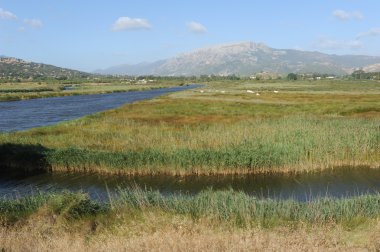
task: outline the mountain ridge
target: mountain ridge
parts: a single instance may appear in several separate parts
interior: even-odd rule
[[[42,78],[56,78],[67,79],[79,77],[81,78],[90,76],[93,74],[86,73],[81,71],[64,68],[59,67],[52,65],[40,63],[32,62],[17,58],[4,56],[0,56],[0,78],[22,78],[26,79],[29,78],[35,79]]]
[[[249,41],[245,42],[223,44],[196,49],[194,51],[182,53],[170,58],[149,63],[131,64],[126,64],[115,66],[98,71],[96,73],[109,74],[142,75],[166,75],[171,76],[208,75],[212,74],[217,75],[230,75],[235,74],[248,76],[260,72],[272,72],[285,74],[290,72],[301,73],[320,73],[341,75],[348,74],[359,68],[372,69],[380,69],[380,57],[375,56],[357,55],[343,55],[327,54],[316,51],[306,51],[291,49],[278,49],[272,48],[263,43],[259,43]]]

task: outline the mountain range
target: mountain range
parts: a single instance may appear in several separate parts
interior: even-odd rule
[[[335,55],[327,54],[315,51],[306,51],[290,49],[277,49],[271,48],[262,43],[248,42],[241,42],[243,43],[226,44],[203,48],[187,53],[180,54],[175,57],[150,63],[142,63],[134,65],[127,64],[115,66],[105,69],[96,71],[96,73],[105,74],[137,75],[178,76],[205,75],[231,75],[233,74],[247,76],[261,72],[269,72],[286,74],[291,72],[298,73],[317,73],[343,75],[352,73],[355,69],[362,69],[366,71],[380,71],[380,57],[373,56],[353,55]]]
[[[358,69],[362,69],[366,72],[380,72],[380,57],[376,56],[350,55],[334,55],[313,51],[306,51],[290,49],[277,49],[271,48],[262,43],[248,42],[241,42],[243,43],[226,44],[203,48],[187,53],[183,53],[171,58],[150,63],[143,63],[132,65],[127,64],[115,66],[106,69],[94,71],[99,74],[126,75],[145,75],[168,76],[231,75],[249,76],[255,74],[264,72],[269,73],[285,74],[292,73],[313,73],[343,75],[349,74]],[[46,64],[31,62],[11,57],[0,55],[0,78],[47,78],[68,79],[91,76],[91,74],[75,70],[68,69]]]

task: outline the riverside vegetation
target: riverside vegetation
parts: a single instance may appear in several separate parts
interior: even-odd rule
[[[0,231],[1,247],[6,250],[28,250],[32,248],[39,250],[58,250],[63,251],[68,249],[80,251],[101,250],[158,250],[256,250],[260,249],[273,250],[346,249],[356,250],[361,248],[373,250],[379,249],[379,227],[378,220],[380,205],[379,195],[369,196],[360,196],[355,198],[338,200],[323,198],[310,202],[302,203],[294,201],[257,200],[242,193],[231,191],[218,192],[210,190],[202,192],[194,197],[183,195],[166,197],[157,192],[135,188],[120,191],[120,197],[105,205],[92,201],[85,194],[73,193],[36,195],[14,200],[0,200],[1,218],[2,225]]]
[[[54,172],[61,171],[99,172],[109,174],[164,174],[185,176],[190,173],[202,175],[231,173],[238,174],[273,172],[290,173],[309,172],[341,166],[355,166],[380,167],[380,83],[375,81],[258,81],[236,80],[210,82],[203,87],[132,104],[56,125],[0,135],[1,152],[8,160],[2,159],[2,166],[18,168],[26,164],[41,166]],[[38,195],[0,202],[1,221],[0,236],[3,248],[21,250],[28,245],[44,250],[55,249],[66,250],[69,243],[78,250],[104,249],[127,249],[142,250],[152,248],[167,250],[183,249],[194,250],[269,249],[276,250],[287,249],[300,250],[320,248],[353,249],[363,248],[375,250],[380,248],[379,195],[367,195],[346,199],[333,199],[325,198],[303,203],[292,200],[259,200],[240,192],[207,190],[193,197],[185,195],[162,196],[159,192],[134,188],[121,190],[119,197],[104,205],[92,200],[80,193]],[[31,235],[36,238],[23,245],[22,240]]]
[[[122,79],[109,77],[107,78],[76,79],[61,81],[54,79],[50,79],[38,82],[34,81],[6,82],[2,84],[0,78],[0,101],[9,101],[40,98],[76,95],[81,95],[105,93],[120,92],[137,91],[161,88],[176,86],[183,83],[183,82],[177,80],[165,79],[165,81],[161,81],[160,79],[154,79],[149,82],[144,79],[145,81],[132,79]]]
[[[380,86],[378,82],[331,81],[262,83],[229,81],[211,83],[200,89],[171,94],[157,99],[124,105],[120,108],[88,116],[82,119],[59,124],[55,126],[38,128],[23,132],[8,133],[0,135],[0,143],[9,143],[23,145],[42,145],[46,150],[44,154],[53,171],[94,171],[107,173],[142,174],[165,173],[175,175],[225,173],[285,172],[308,171],[339,166],[361,166],[380,167],[380,131],[379,127],[380,113]],[[258,95],[245,91],[254,89]]]

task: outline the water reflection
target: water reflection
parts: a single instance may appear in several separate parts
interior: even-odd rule
[[[107,177],[90,174],[44,174],[23,178],[6,178],[0,179],[0,196],[7,197],[17,197],[34,193],[38,191],[62,191],[66,190],[87,192],[92,198],[100,200],[108,200],[108,193],[115,195],[118,188],[125,188],[137,186],[157,190],[166,195],[181,193],[193,195],[208,188],[212,188],[215,190],[227,190],[231,188],[259,198],[265,198],[286,199],[293,198],[300,201],[308,201],[323,196],[336,197],[338,198],[355,196],[367,193],[374,194],[379,192],[380,188],[380,169],[371,169],[363,167],[364,168],[342,168],[314,173],[308,173],[293,175],[283,175],[279,174],[273,175],[223,176],[192,176],[184,177],[162,176],[137,176],[121,177],[113,176]]]

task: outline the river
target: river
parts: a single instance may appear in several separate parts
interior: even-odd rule
[[[202,85],[192,84],[183,86],[166,88],[141,91],[119,92],[114,93],[87,95],[80,95],[57,97],[33,99],[7,102],[0,102],[0,132],[18,131],[43,126],[55,124],[59,122],[76,119],[94,113],[118,107],[126,103],[131,103],[154,98],[166,94],[196,88]]]

